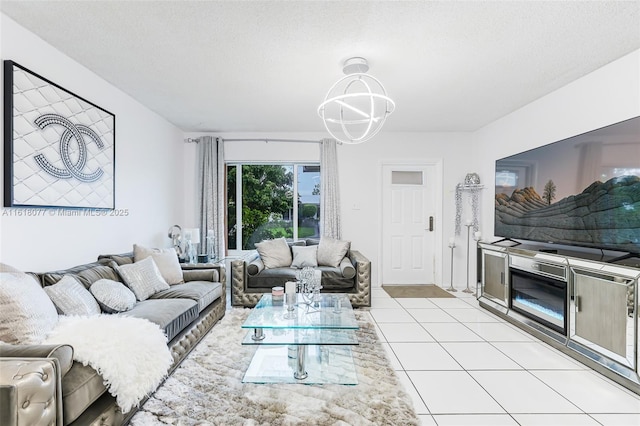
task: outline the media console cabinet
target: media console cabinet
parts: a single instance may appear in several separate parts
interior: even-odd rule
[[[480,282],[478,298],[480,306],[504,318],[508,321],[636,393],[640,395],[640,366],[638,318],[638,295],[640,276],[640,265],[634,260],[614,262],[602,253],[596,255],[570,251],[548,251],[535,246],[520,245],[507,247],[501,245],[479,242]]]

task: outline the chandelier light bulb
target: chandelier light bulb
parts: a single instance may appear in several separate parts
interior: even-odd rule
[[[345,62],[344,71],[347,75],[339,80],[331,87],[317,111],[319,115],[323,120],[326,130],[338,141],[348,144],[356,144],[364,142],[370,139],[380,131],[386,119],[395,109],[395,102],[388,97],[385,89],[381,82],[374,77],[366,73],[368,66],[364,58],[351,58]]]

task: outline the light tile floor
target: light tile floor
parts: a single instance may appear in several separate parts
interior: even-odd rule
[[[392,365],[410,395],[423,425],[453,426],[458,425],[477,425],[568,426],[577,425],[640,426],[640,397],[485,310],[481,308],[473,295],[458,292],[455,299],[392,299],[382,288],[374,288],[372,294],[372,305],[370,312],[376,326],[380,339],[388,354]]]

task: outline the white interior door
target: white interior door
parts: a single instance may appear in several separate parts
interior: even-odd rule
[[[383,226],[382,247],[382,285],[398,284],[435,284],[435,250],[436,202],[435,165],[382,165],[383,196],[382,221]]]

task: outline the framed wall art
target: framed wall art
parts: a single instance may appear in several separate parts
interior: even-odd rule
[[[12,61],[4,60],[4,207],[37,207],[115,209],[115,115]]]

